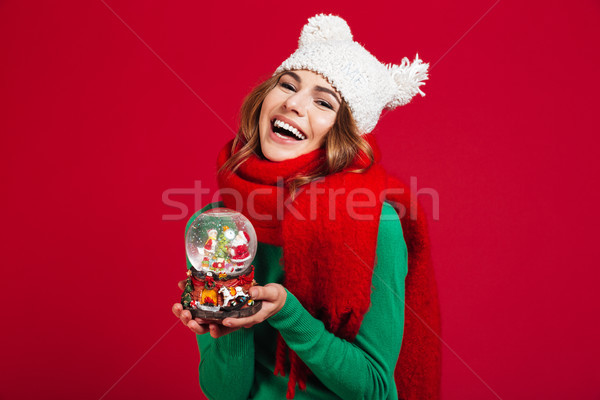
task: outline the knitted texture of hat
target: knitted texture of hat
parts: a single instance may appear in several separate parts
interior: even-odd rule
[[[360,133],[365,134],[371,132],[375,127],[384,108],[393,109],[398,106],[408,104],[417,93],[425,95],[419,88],[428,78],[427,72],[429,65],[418,58],[418,53],[412,65],[405,56],[400,65],[382,64],[360,44],[354,41],[349,27],[345,20],[338,16],[321,14],[310,18],[302,30],[298,49],[276,69],[274,75],[280,72],[290,70],[308,70],[322,74],[341,95],[350,108]]]

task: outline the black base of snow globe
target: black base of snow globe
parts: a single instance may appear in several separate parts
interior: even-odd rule
[[[208,320],[214,320],[219,321],[229,317],[236,318],[248,317],[258,312],[262,307],[262,301],[258,300],[251,305],[246,307],[242,307],[247,303],[245,302],[236,304],[229,307],[220,307],[220,310],[215,310],[189,309],[193,319],[194,318],[198,318]]]

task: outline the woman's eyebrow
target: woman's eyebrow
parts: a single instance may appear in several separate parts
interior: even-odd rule
[[[316,91],[328,93],[332,95],[338,103],[338,104],[342,104],[341,103],[336,94],[336,93],[329,89],[321,86],[316,86],[315,89]]]
[[[328,93],[332,95],[338,103],[338,104],[342,104],[335,92],[327,88],[320,86],[316,86],[314,90],[321,92]],[[290,76],[299,83],[302,83],[301,79],[299,75],[291,71],[287,71],[283,74],[285,75],[289,75]]]

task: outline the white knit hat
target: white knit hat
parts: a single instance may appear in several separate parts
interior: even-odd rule
[[[427,72],[429,65],[418,58],[418,53],[412,65],[405,56],[400,65],[382,64],[360,44],[354,41],[350,29],[345,20],[338,16],[319,14],[309,19],[307,24],[302,29],[298,49],[278,67],[274,74],[287,70],[310,70],[326,77],[330,83],[341,95],[349,106],[360,133],[365,134],[371,132],[376,125],[383,109],[393,109],[398,106],[407,104],[418,93],[425,95],[419,88],[428,78]]]

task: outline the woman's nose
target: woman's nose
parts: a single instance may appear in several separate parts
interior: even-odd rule
[[[306,112],[306,109],[311,100],[309,95],[300,91],[301,92],[296,92],[292,94],[288,97],[284,103],[284,107],[289,110],[296,112],[300,116],[304,116]]]

